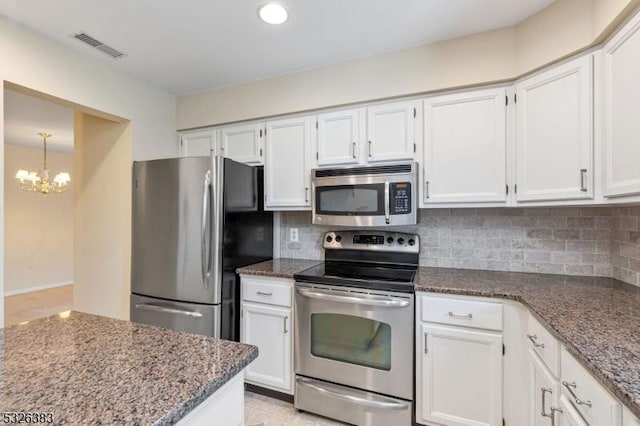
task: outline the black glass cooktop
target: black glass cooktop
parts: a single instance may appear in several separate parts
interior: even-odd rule
[[[414,280],[417,268],[409,266],[387,265],[379,265],[362,263],[340,262],[324,262],[294,275],[295,280],[301,282],[355,287],[381,290],[405,292],[413,292]]]

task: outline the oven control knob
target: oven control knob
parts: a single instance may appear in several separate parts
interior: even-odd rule
[[[394,241],[393,236],[392,238],[391,236],[387,238],[387,242],[388,244],[392,244]]]
[[[409,246],[411,246],[415,245],[415,240],[413,239],[409,239],[408,242]]]
[[[339,243],[341,241],[341,237],[340,235],[336,235],[335,240],[335,241]]]
[[[333,237],[329,235],[329,236],[326,237],[326,241],[329,243],[331,243],[333,241]]]
[[[401,237],[397,239],[397,243],[401,245],[405,244],[404,243],[404,239]]]

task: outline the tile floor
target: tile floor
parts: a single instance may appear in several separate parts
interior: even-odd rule
[[[245,394],[245,425],[250,426],[346,426],[345,424],[329,419],[317,416],[304,412],[298,412],[293,406],[293,404],[247,391]]]
[[[29,321],[48,316],[72,309],[73,295],[73,285],[66,286],[17,295],[5,297],[5,326],[17,324],[25,321]]]

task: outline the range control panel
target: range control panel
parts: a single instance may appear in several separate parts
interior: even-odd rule
[[[390,212],[392,215],[405,214],[411,213],[411,183],[409,182],[390,183]]]
[[[371,230],[369,231],[332,231],[324,233],[323,248],[330,250],[336,249],[351,250],[362,250],[411,253],[419,253],[420,247],[420,240],[419,235],[415,234],[392,232]]]

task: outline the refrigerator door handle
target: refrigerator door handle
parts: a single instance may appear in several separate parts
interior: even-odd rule
[[[207,171],[204,180],[202,207],[201,245],[202,273],[204,289],[209,290],[209,280],[211,273],[211,264],[210,260],[211,244],[211,234],[210,230],[211,226],[210,219],[211,214],[210,213],[212,184],[211,171]]]
[[[172,314],[175,314],[199,318],[203,317],[202,313],[199,312],[161,306],[149,303],[140,303],[135,305],[135,309],[139,309]]]

